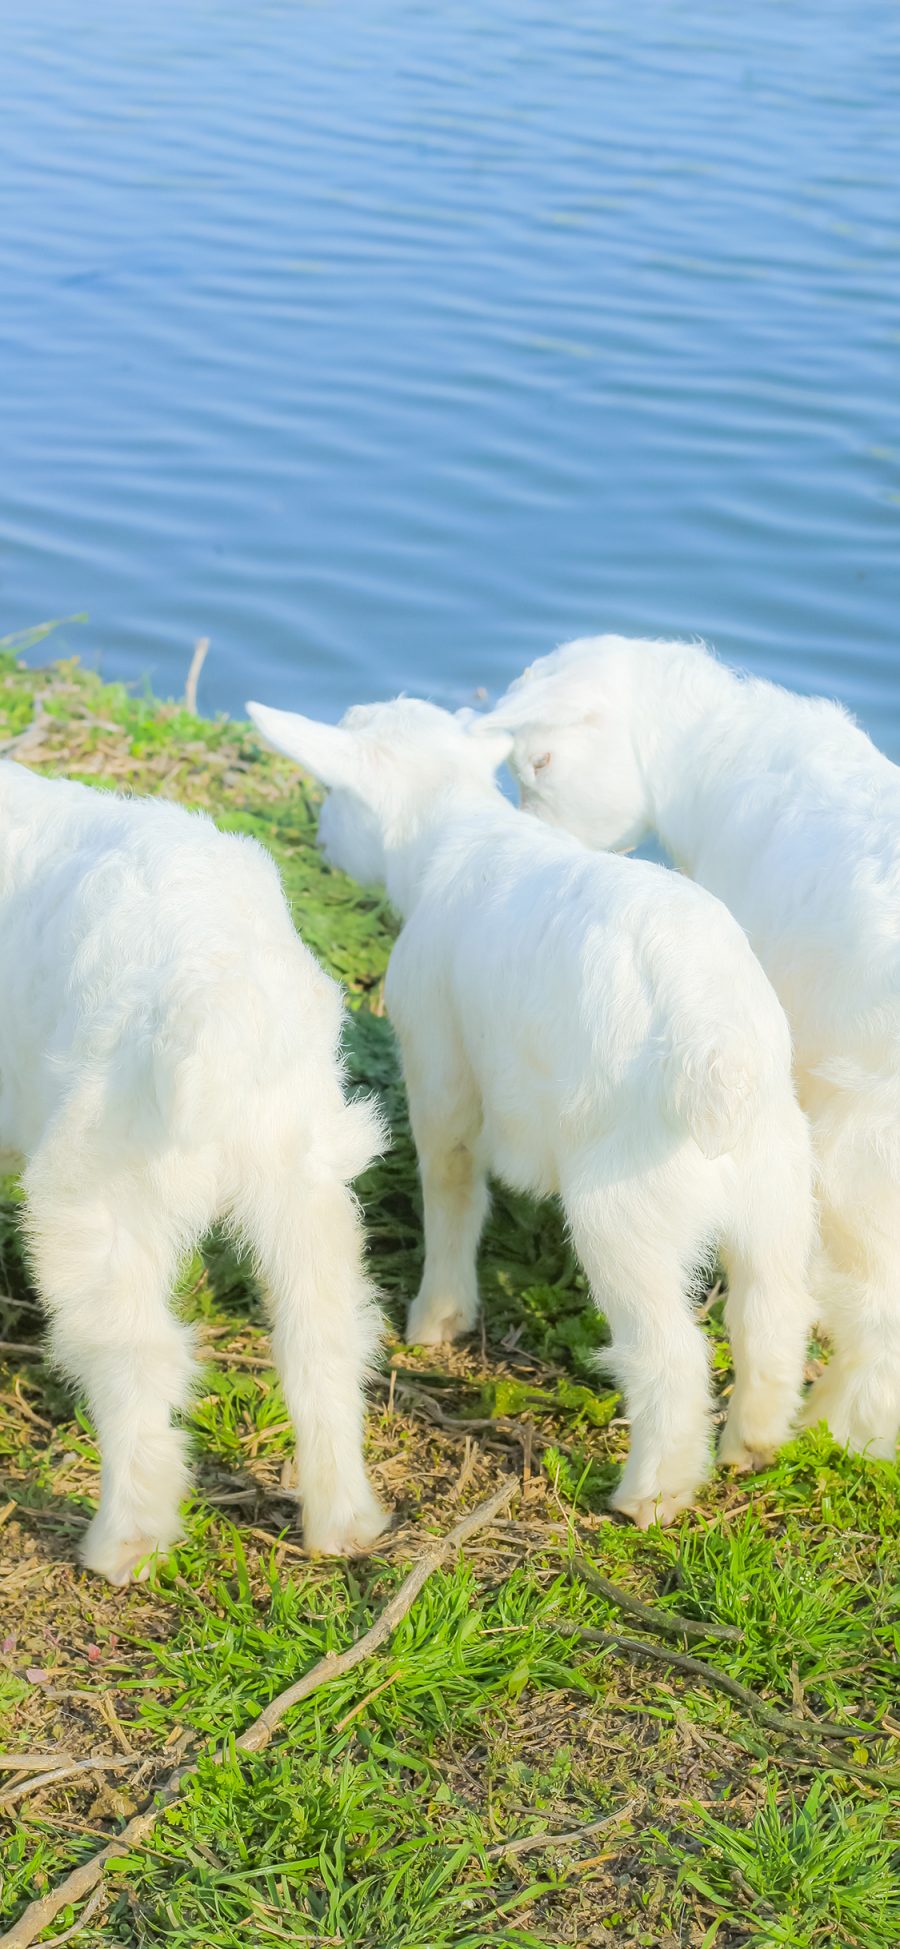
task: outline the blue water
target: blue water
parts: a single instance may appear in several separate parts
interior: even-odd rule
[[[195,637],[213,639],[199,697],[204,708],[238,708],[247,695],[324,713],[403,687],[454,703],[500,687],[529,659],[570,634],[602,630],[703,633],[732,659],[797,686],[841,696],[900,759],[900,13],[894,0],[766,0],[715,9],[679,0],[524,1],[248,0],[4,0],[0,14],[0,430],[0,633],[86,609],[61,639],[107,671],[180,692]]]

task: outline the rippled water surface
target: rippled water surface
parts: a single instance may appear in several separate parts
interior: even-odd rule
[[[900,759],[900,14],[895,3],[771,0],[714,9],[680,2],[414,4],[412,0],[152,0],[2,0],[0,33],[4,104],[0,135],[0,632],[83,609],[91,621],[63,635],[107,670],[178,692],[197,635],[212,637],[200,702],[235,709],[248,694],[325,712],[406,686],[452,702],[502,686],[528,659],[569,634],[602,629],[704,633],[727,655],[802,688],[840,694]]]

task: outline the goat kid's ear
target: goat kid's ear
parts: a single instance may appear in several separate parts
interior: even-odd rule
[[[329,789],[353,785],[359,777],[359,755],[358,740],[351,731],[307,718],[300,714],[273,709],[251,701],[245,705],[249,716],[267,742],[286,755]]]
[[[490,714],[484,715],[475,712],[468,707],[456,712],[457,720],[465,729],[467,734],[478,747],[487,767],[492,775],[509,758],[513,750],[515,741],[512,732],[499,725]]]

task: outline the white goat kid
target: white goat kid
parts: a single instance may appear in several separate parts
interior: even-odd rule
[[[409,1314],[410,1339],[436,1343],[472,1329],[477,1311],[476,1250],[488,1203],[488,1170],[522,1191],[559,1195],[594,1297],[612,1324],[612,1364],[625,1392],[632,1425],[631,1451],[614,1504],[644,1525],[688,1505],[709,1464],[709,1378],[705,1339],[690,1310],[691,1279],[712,1244],[720,1243],[731,1273],[730,1320],[737,1380],[722,1446],[723,1458],[744,1466],[785,1439],[799,1398],[810,1314],[805,1278],[811,1225],[810,1159],[806,1125],[791,1090],[789,1034],[781,1009],[735,921],[716,901],[662,868],[592,855],[571,839],[525,819],[502,797],[492,774],[509,750],[508,736],[478,743],[455,718],[423,702],[404,701],[352,711],[337,728],[253,705],[247,707],[262,733],[330,788],[319,825],[326,857],[364,882],[382,881],[406,923],[388,967],[387,1003],[400,1043],[423,1185],[426,1251],[422,1286]]]
[[[362,1269],[360,1222],[349,1183],[368,1163],[382,1136],[371,1107],[344,1101],[339,1053],[340,993],[295,935],[274,864],[252,840],[220,834],[207,818],[158,801],[127,801],[71,783],[46,781],[7,761],[0,770],[0,1146],[24,1159],[28,1230],[37,1282],[50,1316],[52,1354],[86,1391],[103,1451],[101,1499],[83,1550],[84,1563],[116,1582],[126,1581],[147,1554],[173,1544],[187,1478],[184,1436],[172,1423],[191,1393],[193,1336],[169,1308],[178,1263],[217,1217],[229,1219],[252,1246],[271,1301],[274,1354],[296,1430],[298,1483],[309,1547],[340,1554],[369,1544],[384,1526],[385,1516],[368,1483],[362,1459],[363,1379],[378,1338],[379,1316]]]
[[[837,704],[795,696],[767,682],[738,677],[701,646],[602,637],[573,642],[531,666],[480,728],[490,738],[502,724],[515,734],[514,764],[526,807],[595,847],[630,848],[654,830],[682,869],[725,901],[744,927],[786,1010],[792,1028],[799,1099],[813,1121],[822,1243],[814,1280],[818,1313],[833,1342],[833,1357],[809,1398],[805,1420],[827,1419],[838,1441],[877,1457],[894,1458],[900,1425],[900,774]]]

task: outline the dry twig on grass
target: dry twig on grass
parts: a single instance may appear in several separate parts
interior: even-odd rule
[[[197,710],[197,690],[199,679],[210,645],[210,638],[202,637],[196,642],[185,686],[184,703],[186,709],[196,716]]]
[[[419,1414],[439,1428],[454,1433],[491,1436],[500,1444],[517,1446],[525,1453],[534,1448],[540,1453],[552,1449],[572,1459],[575,1454],[571,1446],[553,1437],[544,1436],[532,1423],[506,1416],[474,1417],[449,1415],[422,1388],[401,1380],[396,1387],[396,1394],[406,1401],[410,1412]]]
[[[633,1616],[648,1627],[664,1634],[684,1636],[690,1638],[742,1641],[744,1633],[736,1626],[694,1619],[650,1605],[604,1577],[581,1553],[577,1552],[572,1556],[572,1568],[586,1585],[621,1610]]]
[[[42,742],[49,715],[42,694],[36,694],[34,698],[34,708],[32,720],[24,730],[0,744],[0,757],[9,758],[15,753],[20,757],[26,754],[33,754]]]
[[[700,1659],[645,1639],[636,1639],[590,1627],[575,1626],[570,1633],[565,1625],[553,1627],[584,1642],[615,1650],[635,1658],[659,1662],[683,1672],[724,1693],[741,1704],[757,1719],[772,1730],[802,1738],[851,1739],[878,1734],[878,1727],[843,1726],[828,1721],[796,1718],[766,1704],[754,1691],[726,1673]]]
[[[320,1688],[357,1667],[381,1647],[408,1612],[427,1580],[446,1560],[505,1509],[520,1486],[516,1478],[507,1477],[493,1493],[422,1554],[370,1629],[341,1653],[327,1653],[294,1684],[278,1694],[234,1743],[239,1751],[257,1753],[266,1749],[278,1725],[292,1708]],[[197,1759],[193,1759],[170,1774],[154,1804],[132,1818],[115,1837],[44,1896],[30,1903],[17,1922],[0,1939],[0,1949],[28,1949],[64,1907],[82,1900],[101,1884],[106,1863],[139,1846],[146,1838],[161,1812],[177,1798],[184,1783],[196,1769]],[[212,1764],[221,1765],[229,1756],[233,1746],[230,1741],[207,1756]]]
[[[612,1814],[574,1829],[556,1833],[546,1830],[501,1843],[487,1850],[488,1858],[492,1860],[554,1847],[569,1846],[607,1831],[617,1829],[630,1820],[638,1805],[637,1800],[632,1800]]]
[[[102,1884],[94,1892],[80,1917],[67,1929],[60,1934],[48,1939],[40,1949],[62,1949],[62,1945],[82,1933],[88,1922],[92,1920],[105,1905],[106,1892]]]
[[[34,1793],[48,1786],[53,1786],[67,1779],[87,1773],[123,1770],[143,1764],[147,1756],[137,1754],[130,1756],[95,1756],[80,1760],[68,1759],[63,1764],[52,1760],[45,1771],[32,1775],[25,1780],[0,1793],[0,1810],[7,1812],[18,1799],[30,1797]]]

